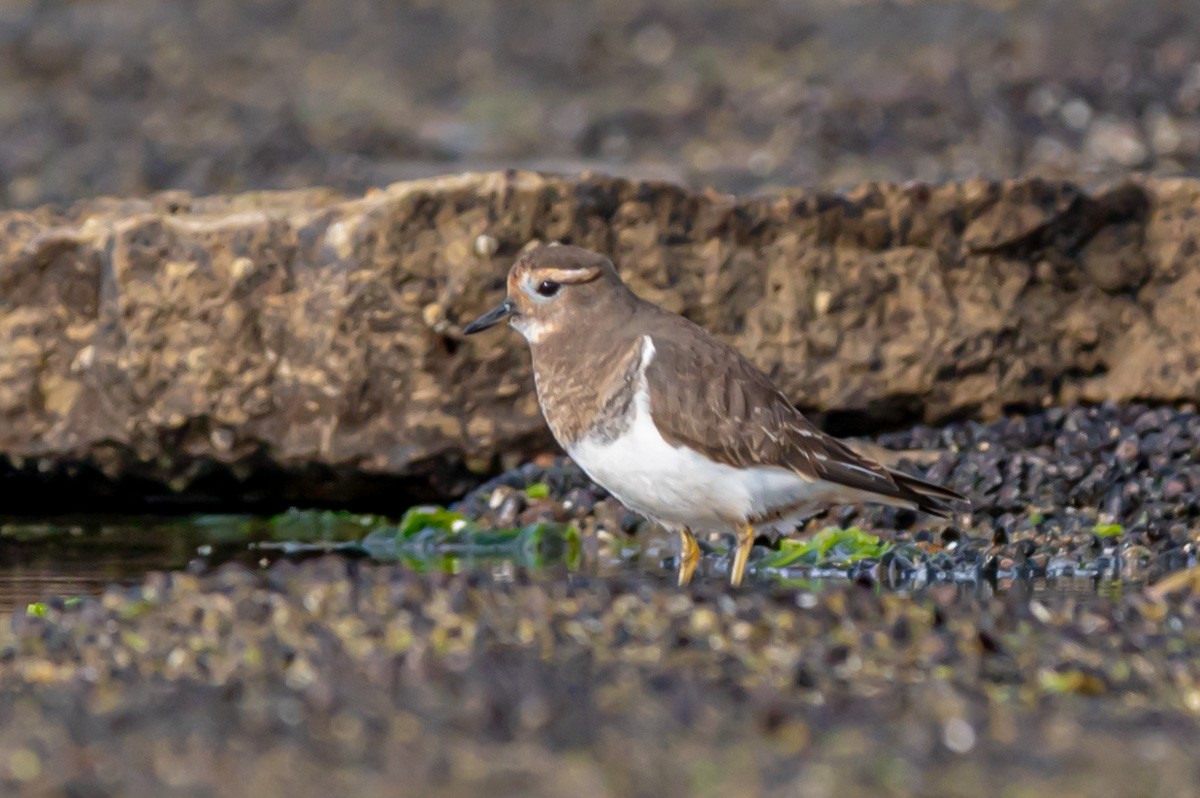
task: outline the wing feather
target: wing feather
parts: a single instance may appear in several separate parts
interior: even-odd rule
[[[685,319],[663,312],[650,332],[656,354],[646,368],[652,418],[668,443],[688,446],[717,461],[737,467],[761,465],[786,468],[809,480],[823,480],[873,494],[882,500],[903,503],[934,515],[946,516],[963,497],[953,491],[889,469],[822,432],[798,411],[764,374],[738,352]]]

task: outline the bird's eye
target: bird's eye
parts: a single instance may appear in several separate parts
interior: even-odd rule
[[[558,282],[547,280],[540,283],[537,287],[537,293],[544,297],[551,297],[558,293],[561,286]]]

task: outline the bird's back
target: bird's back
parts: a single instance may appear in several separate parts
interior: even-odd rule
[[[740,468],[768,465],[787,469],[807,480],[827,482],[869,494],[879,501],[907,505],[935,515],[948,515],[951,503],[963,500],[958,494],[888,468],[851,450],[844,444],[819,430],[787,399],[770,378],[735,349],[684,318],[647,303],[645,331],[655,343],[655,355],[645,372],[655,426],[670,444],[692,448],[715,461]]]

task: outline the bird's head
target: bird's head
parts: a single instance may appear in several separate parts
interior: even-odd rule
[[[615,303],[631,296],[620,279],[611,261],[603,255],[574,246],[550,245],[536,248],[522,255],[511,267],[507,280],[507,297],[502,303],[465,326],[462,331],[468,335],[480,332],[506,320],[532,344],[539,343],[561,331],[585,325],[597,314],[611,313]]]

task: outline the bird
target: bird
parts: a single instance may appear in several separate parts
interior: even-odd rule
[[[758,531],[793,532],[800,522],[831,506],[875,503],[908,508],[935,518],[948,518],[967,500],[958,492],[887,467],[819,429],[797,409],[767,375],[734,348],[691,321],[637,296],[621,279],[612,260],[599,252],[564,244],[540,244],[520,254],[508,271],[504,301],[461,328],[464,335],[474,335],[504,322],[521,334],[529,345],[537,399],[553,438],[588,476],[625,506],[679,536],[678,585],[688,586],[701,558],[696,532],[732,532],[736,540],[728,579],[733,588],[740,585]]]

